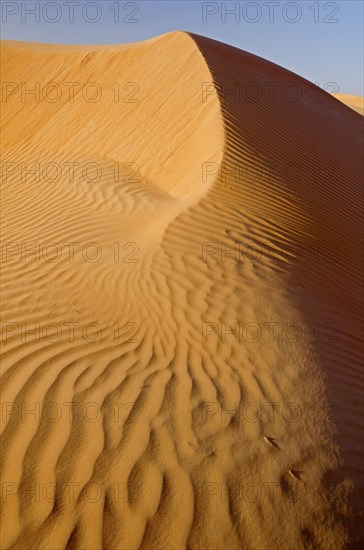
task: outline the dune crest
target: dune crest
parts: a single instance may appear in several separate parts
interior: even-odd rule
[[[2,389],[5,412],[2,419],[3,548],[167,549],[344,548],[361,540],[359,495],[363,485],[362,422],[358,404],[362,394],[360,322],[361,278],[362,121],[359,115],[295,74],[251,54],[197,35],[175,32],[133,46],[75,47],[3,42],[2,49],[3,80],[7,83],[3,124],[2,240],[5,245],[2,266]],[[26,95],[23,82],[35,91]]]

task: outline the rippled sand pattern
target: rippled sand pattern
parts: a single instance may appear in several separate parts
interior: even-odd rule
[[[2,540],[2,549],[157,550],[354,549],[362,539],[360,499],[363,487],[362,391],[363,387],[361,331],[362,325],[362,117],[298,76],[256,56],[199,36],[177,32],[132,46],[72,47],[5,42],[2,46],[3,81],[29,85],[61,82],[62,96],[55,101],[28,95],[23,102],[21,88],[6,97],[3,111],[2,260]],[[99,102],[86,101],[80,89],[91,81],[103,89]],[[283,92],[292,82],[302,95],[297,101]],[[79,83],[71,102],[64,83]],[[39,162],[40,173],[24,175]]]

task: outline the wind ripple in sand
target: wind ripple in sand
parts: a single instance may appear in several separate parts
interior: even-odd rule
[[[2,421],[3,548],[172,549],[343,548],[360,540],[358,495],[362,485],[361,419],[357,405],[362,387],[360,333],[360,176],[361,118],[296,75],[252,55],[199,36],[176,32],[134,46],[85,48],[3,43],[4,82],[97,82],[102,86],[102,101],[86,102],[79,89],[72,103],[64,94],[58,102],[25,100],[17,92],[7,98],[3,122],[3,163],[8,163],[2,192],[3,242],[10,243],[2,266],[3,318],[2,388],[4,405]],[[22,178],[20,163],[33,168],[39,165],[75,166],[73,177],[63,169],[61,177]],[[116,83],[137,85],[138,102],[116,101],[111,89]],[[288,101],[279,91],[292,82],[302,91],[301,101]],[[261,92],[259,100],[230,91],[253,82]],[[103,178],[85,181],[83,167],[96,162]],[[41,243],[38,257],[26,251],[22,260],[21,243]],[[277,82],[278,96],[270,97],[268,82]],[[311,252],[324,244],[323,262]],[[234,258],[229,251],[241,246],[246,253]],[[290,326],[300,330],[299,339],[284,331]],[[335,258],[327,254],[327,243],[334,244]],[[123,171],[115,179],[115,162]]]

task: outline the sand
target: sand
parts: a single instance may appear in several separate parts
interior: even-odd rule
[[[358,96],[347,94],[335,94],[335,97],[342,102],[360,114],[364,116],[364,98],[360,96]]]
[[[2,43],[2,78],[7,84],[3,95],[2,138],[2,508],[1,549],[199,549],[354,549],[363,540],[361,498],[363,490],[362,388],[362,201],[362,118],[353,110],[295,74],[251,54],[194,34],[176,32],[128,46],[58,46],[12,42]]]

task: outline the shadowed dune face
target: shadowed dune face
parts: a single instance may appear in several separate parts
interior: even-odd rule
[[[5,405],[3,425],[3,548],[171,549],[310,548],[342,548],[359,540],[358,507],[362,460],[357,401],[360,397],[360,236],[361,118],[354,112],[295,75],[250,54],[195,35],[174,33],[131,47],[60,47],[5,43],[3,81],[46,84],[80,82],[72,102],[66,92],[57,102],[22,100],[21,90],[8,96],[3,121],[3,163],[8,163],[2,184],[3,240],[6,244],[1,276],[4,303],[3,316],[2,392]],[[102,87],[101,101],[86,101],[79,89],[90,81]],[[97,163],[102,177],[84,176],[87,163]],[[285,93],[291,84],[303,94],[296,102]],[[42,169],[53,162],[63,170],[59,177]],[[23,177],[38,161],[41,175]]]
[[[340,444],[341,470],[326,475],[330,481],[341,475],[357,482],[353,503],[360,510],[363,479],[362,398],[363,387],[360,366],[363,358],[362,325],[363,205],[363,125],[361,117],[315,86],[280,67],[226,45],[193,35],[209,66],[221,101],[227,139],[224,153],[222,181],[213,190],[229,191],[232,205],[238,199],[242,215],[253,221],[247,240],[259,243],[262,247],[267,239],[278,248],[281,262],[276,267],[281,271],[292,308],[299,311],[308,330],[317,330],[314,340],[318,364],[324,374],[335,425],[335,440]]]

